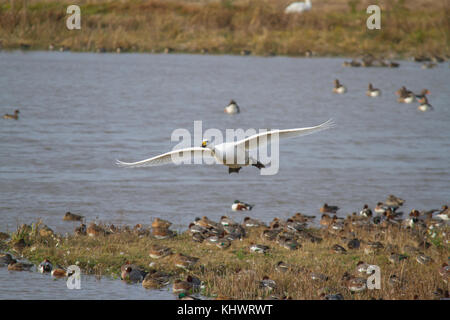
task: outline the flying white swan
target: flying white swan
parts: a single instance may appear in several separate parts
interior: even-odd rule
[[[186,156],[203,157],[213,157],[219,163],[229,167],[229,173],[236,172],[237,174],[243,166],[253,165],[259,169],[266,167],[263,164],[249,155],[249,151],[253,149],[258,148],[270,143],[270,137],[278,135],[279,138],[288,138],[307,135],[334,127],[334,123],[331,119],[319,126],[291,129],[277,130],[273,130],[253,135],[247,138],[234,142],[228,142],[215,145],[211,145],[208,140],[203,140],[201,147],[194,147],[175,150],[144,160],[136,162],[128,163],[116,160],[117,165],[123,167],[135,167],[156,166],[171,163],[175,160],[185,159]],[[243,155],[242,160],[238,155]]]

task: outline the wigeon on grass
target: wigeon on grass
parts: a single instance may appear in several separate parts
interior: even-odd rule
[[[368,206],[366,203],[363,208],[360,212],[360,215],[366,217],[372,217],[372,211]]]
[[[155,259],[161,259],[159,258],[165,257],[172,254],[172,250],[168,247],[163,246],[155,244],[150,247],[149,256]]]
[[[164,228],[152,228],[152,230],[151,235],[155,238],[160,240],[165,239],[171,238],[175,236],[177,234],[171,230]]]
[[[198,262],[199,258],[195,257],[193,257],[179,253],[178,252],[175,256],[174,262],[175,266],[184,269],[188,269],[192,267]]]
[[[267,225],[259,220],[248,217],[245,217],[243,220],[243,226],[248,228],[257,227],[265,226]]]
[[[161,228],[166,229],[168,228],[173,224],[169,221],[158,218],[155,218],[151,224],[152,228]]]
[[[193,287],[192,283],[178,279],[176,279],[173,283],[172,289],[174,293],[182,293],[191,292],[193,288]]]
[[[265,245],[259,244],[252,244],[249,249],[250,249],[251,252],[259,253],[263,254],[267,252],[270,248],[270,247]]]
[[[101,227],[96,224],[97,223],[92,222],[87,228],[86,231],[88,236],[92,237],[96,237],[101,235],[105,235],[105,230]]]

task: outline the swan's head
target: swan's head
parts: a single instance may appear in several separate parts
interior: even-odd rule
[[[202,142],[201,146],[204,148],[205,148],[209,145],[210,141],[208,139],[204,139]]]

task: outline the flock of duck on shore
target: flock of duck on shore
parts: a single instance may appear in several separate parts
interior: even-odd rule
[[[406,218],[402,219],[403,213],[397,210],[405,203],[403,199],[390,194],[385,202],[378,202],[372,211],[366,203],[359,213],[355,212],[344,219],[336,215],[339,207],[325,204],[318,210],[322,213],[320,223],[333,238],[340,237],[347,243],[347,248],[335,243],[330,249],[334,254],[344,254],[353,249],[363,249],[365,254],[379,253],[383,250],[389,252],[388,260],[394,264],[409,258],[407,255],[398,253],[396,248],[387,248],[380,242],[352,237],[352,228],[358,227],[368,231],[391,227],[420,230],[419,234],[446,226],[450,217],[450,210],[446,204],[440,209],[421,211],[413,209]],[[187,227],[193,242],[209,244],[225,251],[230,246],[231,242],[245,238],[249,229],[261,228],[260,238],[280,246],[288,250],[296,250],[302,247],[301,241],[320,243],[323,239],[307,229],[309,223],[315,220],[316,216],[297,213],[287,219],[274,218],[269,225],[259,220],[245,216],[241,224],[226,216],[222,216],[218,223],[204,216],[196,219]],[[172,275],[161,270],[152,269],[145,271],[138,266],[127,261],[121,268],[121,279],[133,283],[141,283],[145,289],[160,288],[171,283],[173,292],[179,295],[179,299],[199,299],[188,295],[204,287],[204,282],[189,272],[200,258],[187,255],[180,252],[174,254],[171,248],[158,244],[153,244],[148,253],[151,258],[156,259],[172,256],[174,266],[189,273],[184,279],[173,279]],[[149,236],[157,240],[176,237],[177,233],[169,229],[173,223],[156,217],[148,229],[139,224],[132,228],[127,226],[120,228],[113,225],[102,226],[93,222],[86,226],[83,216],[68,212],[63,216],[63,221],[82,221],[81,225],[75,228],[75,235],[94,237],[124,232],[130,232],[140,237]],[[417,263],[426,265],[432,263],[433,259],[424,253],[431,246],[424,237],[418,236],[417,246],[404,245],[403,252],[414,256]],[[351,275],[347,271],[342,278],[342,283],[352,292],[361,292],[367,289],[365,277]],[[8,253],[0,255],[0,266],[8,266],[8,270],[15,271],[31,270],[35,265],[18,261]],[[44,259],[38,266],[38,272],[48,273],[57,278],[70,276],[64,268],[54,266],[48,259]],[[259,282],[259,287],[270,292],[276,287],[276,282],[265,275]],[[253,206],[237,199],[232,205],[232,211],[251,211]],[[270,250],[270,246],[251,242],[248,251],[263,254]],[[438,271],[444,282],[448,283],[450,268],[446,260]],[[274,268],[281,273],[293,269],[292,265],[279,261]],[[361,275],[368,274],[368,264],[360,260],[357,265],[357,273]],[[328,276],[320,273],[308,271],[313,279],[327,280]],[[438,288],[434,294],[438,298],[448,298],[448,291]],[[320,295],[324,299],[344,299],[340,293]],[[54,232],[45,225],[39,232],[41,236],[48,236]],[[402,281],[394,273],[388,280],[392,286]],[[15,244],[13,248],[19,251],[25,246],[23,239]],[[19,229],[28,228],[31,232],[31,226],[23,225]],[[150,263],[151,268],[155,263]]]

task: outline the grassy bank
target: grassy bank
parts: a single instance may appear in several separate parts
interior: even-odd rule
[[[353,56],[366,52],[390,58],[422,54],[449,55],[450,8],[447,0],[415,0],[411,1],[397,0],[387,1],[337,0],[328,5],[326,1],[313,1],[313,10],[303,15],[287,15],[282,12],[290,0],[227,0],[215,1],[199,0],[195,1],[171,0],[125,0],[121,1],[95,0],[77,1],[81,8],[81,30],[68,31],[66,27],[66,7],[74,1],[38,0],[9,0],[0,3],[0,36],[1,46],[6,49],[47,49],[51,44],[57,49],[63,46],[74,51],[115,51],[120,47],[122,52],[163,52],[172,48],[174,52],[196,53],[205,52],[216,54],[224,53],[239,54],[243,49],[258,55],[304,55],[308,50],[318,55],[340,55]],[[382,9],[381,30],[370,30],[366,29],[367,5],[379,3]]]
[[[46,258],[53,263],[66,267],[73,264],[79,265],[83,273],[120,277],[120,267],[128,261],[147,271],[153,269],[169,273],[172,280],[186,278],[187,274],[195,275],[207,284],[202,294],[212,297],[226,297],[234,299],[259,299],[273,296],[297,299],[319,299],[322,293],[340,293],[346,299],[434,299],[437,288],[448,290],[448,284],[439,273],[442,262],[448,262],[449,250],[448,244],[449,226],[435,228],[432,233],[426,228],[401,228],[396,225],[376,225],[358,222],[353,223],[347,218],[344,230],[337,232],[327,227],[307,229],[306,233],[322,238],[320,242],[312,242],[300,235],[296,237],[301,246],[296,250],[289,250],[281,246],[274,240],[263,239],[261,235],[265,227],[246,228],[247,236],[241,240],[233,240],[230,247],[222,249],[210,244],[194,242],[188,231],[169,239],[157,240],[149,234],[150,229],[140,228],[138,232],[126,227],[116,228],[113,234],[92,237],[72,234],[63,236],[53,233],[38,223],[29,228],[21,227],[7,239],[0,241],[0,250],[9,251],[18,258],[22,256],[37,264]],[[381,289],[352,293],[342,278],[345,272],[356,277],[369,277],[357,273],[356,266],[359,261],[377,265],[381,268]],[[198,262],[188,272],[174,265],[175,253],[181,253],[200,258]],[[149,252],[153,243],[171,248],[173,254],[159,259],[149,258]],[[259,287],[259,282],[265,275],[276,282],[276,288],[270,292]],[[267,245],[271,248],[265,254],[250,252],[249,247],[254,243]],[[384,248],[374,253],[365,253],[369,241],[380,241]],[[433,259],[427,264],[419,264],[416,258],[420,251]],[[361,248],[349,249],[348,238],[360,238]],[[406,258],[399,262],[388,261],[392,252],[405,254]],[[281,260],[290,266],[286,272],[280,272],[275,266]],[[348,250],[343,254],[334,252],[331,248],[336,243]],[[329,279],[311,280],[312,273],[320,273]],[[401,282],[391,283],[394,274]],[[26,246],[17,245],[21,238]],[[110,226],[102,226],[110,231]]]

